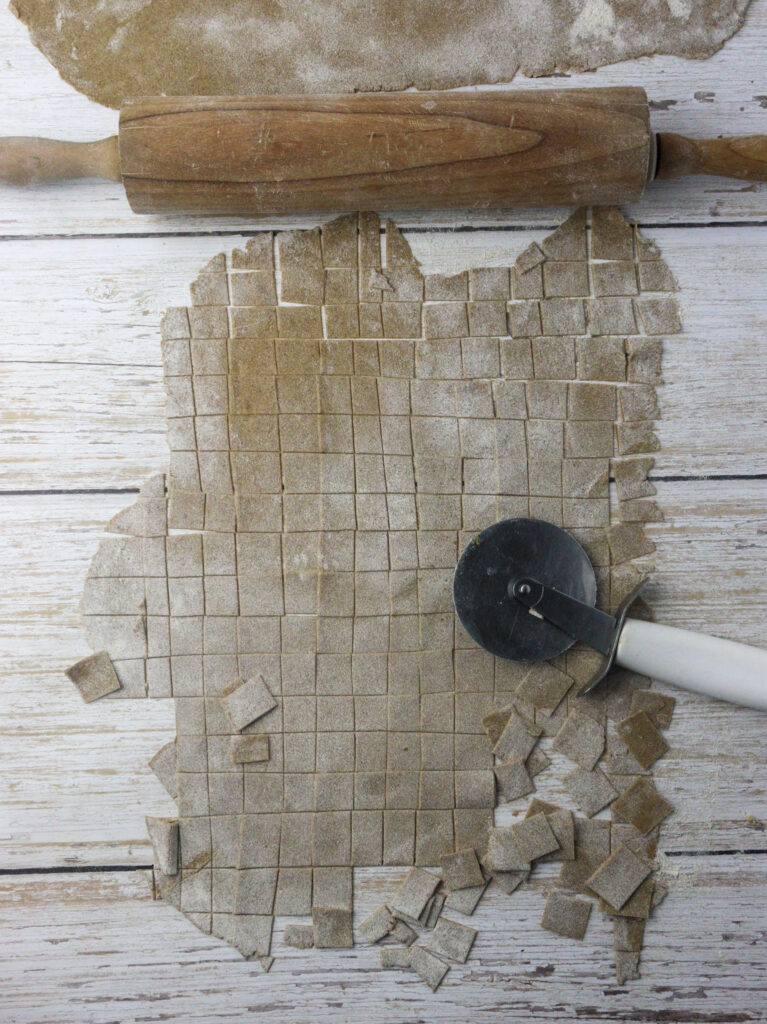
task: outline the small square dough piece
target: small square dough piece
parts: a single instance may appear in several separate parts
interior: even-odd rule
[[[393,926],[390,934],[392,938],[406,946],[410,946],[414,943],[418,936],[417,932],[412,928],[406,922],[395,916]]]
[[[277,706],[277,702],[260,674],[252,679],[247,681],[239,678],[225,688],[222,695],[221,702],[228,717],[235,729],[241,730]]]
[[[614,917],[630,919],[647,919],[650,914],[652,902],[652,896],[654,885],[652,876],[645,879],[619,911],[614,908],[603,899],[599,899],[599,909],[601,913]]]
[[[511,826],[510,830],[523,860],[529,863],[538,858],[560,849],[560,845],[544,813],[538,813]]]
[[[429,987],[432,991],[436,991],[450,967],[423,947],[413,945],[410,949],[410,966]]]
[[[109,655],[106,651],[100,651],[84,658],[65,670],[65,674],[75,685],[84,701],[88,703],[107,695],[120,689],[120,682]]]
[[[438,892],[432,897],[428,906],[428,911],[421,919],[424,926],[428,929],[433,929],[439,919],[445,904],[446,894]]]
[[[376,943],[391,933],[395,923],[394,917],[389,909],[386,905],[381,905],[361,922],[359,930],[362,935],[368,942]]]
[[[511,715],[515,710],[513,705],[509,705],[502,708],[494,710],[482,718],[482,726],[492,745],[495,746],[503,731]]]
[[[619,845],[616,851],[586,880],[586,884],[616,910],[620,910],[642,883],[652,873],[651,865],[635,854],[626,845]]]
[[[385,946],[380,949],[380,959],[382,968],[406,968],[410,967],[411,961],[411,947],[389,946]]]
[[[582,940],[585,934],[592,907],[589,901],[568,895],[557,890],[552,890],[548,896],[541,921],[541,926],[546,929],[562,936],[578,940]]]
[[[465,964],[471,949],[477,935],[477,930],[448,918],[442,917],[424,943],[424,947],[444,958]]]
[[[476,908],[489,882],[482,883],[482,885],[466,889],[452,891],[446,896],[444,907],[450,910],[455,910],[468,916],[471,916]]]
[[[568,716],[554,739],[552,748],[562,753],[587,771],[593,769],[604,751],[605,739],[604,726],[582,711],[574,710]]]
[[[316,948],[348,948],[353,946],[352,911],[339,908],[312,907],[312,913],[314,944]]]
[[[270,757],[270,747],[269,736],[264,734],[250,734],[242,736],[232,736],[231,741],[231,749],[232,761],[236,764],[261,762],[268,761]]]
[[[516,697],[529,703],[548,714],[552,714],[556,709],[573,684],[572,678],[552,665],[545,662],[531,666],[515,691]]]
[[[530,864],[523,857],[510,827],[498,826],[490,829],[488,846],[487,863],[492,871],[520,871],[529,870]]]
[[[415,866],[400,885],[394,898],[390,903],[393,910],[417,921],[428,901],[438,887],[440,880],[439,876]]]
[[[639,777],[614,801],[611,809],[635,827],[644,835],[649,832],[673,811],[673,806],[660,795],[652,784],[643,777]]]
[[[503,798],[506,802],[525,796],[536,789],[527,766],[527,759],[511,762],[503,762],[496,765],[494,769],[500,791]],[[531,757],[537,751],[534,750],[530,756]]]
[[[314,947],[314,930],[312,925],[291,923],[286,925],[283,942],[288,946],[299,949],[305,949]]]
[[[494,747],[493,751],[498,758],[505,761],[513,761],[527,758],[532,751],[542,732],[536,725],[527,721],[517,711],[512,711],[507,722]]]
[[[597,768],[591,771],[587,771],[581,768],[577,768],[564,777],[564,784],[576,805],[590,818],[616,799],[617,792],[603,772]]]
[[[602,863],[606,860],[610,853],[611,827],[609,821],[576,818],[574,822],[575,828],[575,860],[563,862],[558,881],[561,886],[579,892],[593,895],[586,885],[587,880]]]
[[[646,712],[638,711],[617,724],[617,732],[632,755],[643,769],[647,769],[668,750],[669,746]]]
[[[493,871],[492,876],[493,880],[500,890],[506,895],[510,895],[516,891],[523,882],[527,881],[531,873],[529,869],[527,870],[513,871]]]
[[[675,704],[675,698],[655,691],[647,690],[639,690],[632,693],[630,712],[644,711],[655,725],[660,729],[666,729],[670,726]]]
[[[526,765],[529,775],[533,778],[545,771],[551,764],[551,760],[543,751],[536,747],[527,758]]]
[[[471,848],[440,857],[440,863],[444,883],[447,889],[453,891],[484,884],[484,877],[474,849]]]
[[[574,818],[572,812],[566,809],[559,808],[550,812],[546,812],[546,819],[558,843],[560,848],[542,857],[540,861],[571,861],[575,859],[575,841]]]

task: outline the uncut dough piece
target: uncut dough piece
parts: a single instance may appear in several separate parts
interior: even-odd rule
[[[98,102],[117,107],[125,96],[338,92],[450,87],[510,80],[518,70],[532,76],[587,69],[658,52],[697,58],[712,55],[741,25],[749,0],[689,0],[682,11],[662,0],[634,0],[621,6],[567,3],[562,0],[444,0],[436,18],[430,0],[405,0],[397,4],[374,0],[360,6],[355,0],[284,0],[279,5],[239,0],[170,0],[160,4],[147,3],[94,5],[92,0],[14,0],[11,9],[30,29],[33,40],[66,80]]]

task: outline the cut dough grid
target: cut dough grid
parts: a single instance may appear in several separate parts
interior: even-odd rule
[[[474,533],[501,518],[532,515],[566,527],[585,545],[597,570],[602,604],[616,603],[637,579],[630,560],[651,550],[640,524],[658,517],[649,482],[662,335],[680,329],[675,299],[640,288],[671,284],[657,251],[613,210],[580,210],[540,245],[531,245],[512,268],[479,268],[453,276],[423,276],[398,228],[388,221],[383,237],[375,215],[346,216],[315,230],[256,235],[243,250],[213,258],[192,285],[192,306],[168,310],[162,327],[171,461],[168,477],[149,480],[135,505],[115,517],[91,567],[82,605],[91,645],[109,652],[122,687],[113,697],[174,697],[176,710],[175,779],[165,778],[179,805],[180,872],[157,877],[161,893],[199,926],[235,944],[245,955],[269,956],[272,914],[310,914],[327,943],[349,931],[353,865],[437,865],[442,855],[472,847],[483,855],[496,801],[493,756],[481,720],[516,697],[547,736],[558,730],[573,699],[565,695],[588,674],[589,656],[577,651],[537,669],[499,661],[473,645],[454,615],[450,586],[457,556]],[[601,745],[577,760],[587,770],[602,753]],[[610,470],[618,483],[618,502],[610,506]],[[264,741],[244,744],[240,732]]]

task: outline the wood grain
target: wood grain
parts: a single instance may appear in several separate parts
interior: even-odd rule
[[[618,988],[611,963],[612,931],[605,916],[593,912],[583,943],[563,939],[539,928],[545,888],[557,865],[543,865],[529,884],[509,898],[491,889],[469,922],[480,931],[468,963],[454,966],[435,995],[409,972],[378,970],[378,947],[363,944],[341,951],[292,950],[281,945],[284,921],[278,920],[273,944],[278,957],[268,976],[225,944],[202,934],[164,903],[153,903],[144,872],[25,876],[0,878],[0,918],[7,947],[0,974],[6,1018],[14,1024],[123,1024],[149,1019],[208,1024],[252,1020],[267,1024],[309,1020],[322,1024],[388,1024],[392,1021],[442,1021],[452,1024],[578,1020],[579,1024],[638,1022],[645,1024],[755,1024],[764,1020],[764,991],[767,979],[763,921],[755,912],[767,899],[767,857],[737,856],[676,858],[666,867],[673,880],[669,895],[648,923],[639,981]],[[355,872],[356,923],[383,900],[403,873],[401,868]]]
[[[133,100],[123,105],[120,115],[120,165],[129,203],[136,213],[266,215],[366,210],[476,208],[520,205],[614,204],[639,200],[651,169],[651,137],[646,96],[641,88],[618,89],[360,94],[346,96],[186,97]]]
[[[767,135],[760,135],[711,139],[691,139],[672,133],[661,133],[658,138],[658,150],[657,179],[674,178],[687,175],[722,175],[752,182],[767,182]]]

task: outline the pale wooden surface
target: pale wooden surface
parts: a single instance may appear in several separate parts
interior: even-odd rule
[[[256,229],[251,222],[133,217],[117,186],[78,183],[61,191],[1,192],[0,405],[0,650],[3,656],[0,729],[0,1010],[1,1024],[78,1024],[156,1020],[264,1022],[543,1021],[741,1022],[767,1020],[764,910],[767,893],[767,754],[764,716],[680,693],[667,756],[655,772],[659,788],[678,808],[662,833],[663,868],[672,890],[647,930],[641,981],[616,989],[605,922],[595,913],[583,945],[558,939],[538,927],[546,876],[507,900],[495,894],[475,915],[480,935],[469,964],[453,969],[436,997],[410,976],[376,971],[376,952],[366,946],[339,953],[285,952],[268,976],[149,896],[143,869],[150,859],[142,817],[174,810],[145,762],[173,732],[170,702],[103,702],[85,707],[61,671],[87,650],[76,612],[83,579],[103,525],[147,476],[167,464],[157,323],[162,308],[185,301],[187,284],[206,258]],[[666,522],[652,528],[659,548],[652,598],[660,619],[767,646],[767,435],[764,410],[767,397],[767,187],[699,180],[660,186],[633,214],[659,244],[680,285],[685,331],[666,344],[661,453],[654,473]],[[663,108],[653,112],[655,128],[712,135],[764,131],[767,127],[764,44],[767,0],[754,0],[744,30],[710,61],[642,60],[555,84],[643,84]],[[0,12],[0,133],[93,137],[113,131],[117,120],[64,85],[6,10]],[[561,216],[552,210],[404,218],[409,240],[428,271],[507,262]],[[396,872],[357,872],[357,911],[370,910]],[[432,230],[441,225],[469,228],[455,233]]]

